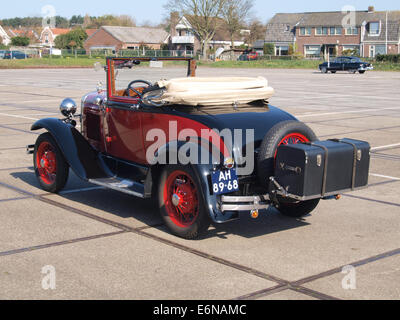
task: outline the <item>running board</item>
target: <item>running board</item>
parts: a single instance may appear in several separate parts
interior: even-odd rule
[[[90,183],[114,190],[131,195],[142,198],[144,198],[144,185],[127,179],[118,178],[110,178],[90,179],[88,180]]]

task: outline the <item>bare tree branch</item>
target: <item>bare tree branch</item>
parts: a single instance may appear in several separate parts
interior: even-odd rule
[[[224,6],[227,0],[170,0],[165,7],[169,12],[179,12],[181,16],[185,16],[186,18],[192,26],[202,45],[203,57],[205,60],[207,56],[208,45],[214,36],[217,28],[224,21],[221,19]]]

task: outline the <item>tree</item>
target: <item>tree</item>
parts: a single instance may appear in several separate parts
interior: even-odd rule
[[[249,28],[250,32],[248,36],[246,37],[246,41],[249,45],[253,45],[256,41],[261,39],[265,39],[265,36],[266,28],[259,20],[255,20],[250,23]]]
[[[240,33],[248,18],[254,3],[253,0],[227,0],[223,8],[222,12],[222,16],[226,23],[226,28],[230,37],[232,50],[234,47],[234,36]]]
[[[84,28],[89,28],[87,27],[91,26],[92,23],[91,18],[89,15],[90,14],[86,14],[84,18],[83,25]]]
[[[165,8],[171,12],[178,11],[182,17],[184,15],[192,26],[195,32],[199,38],[202,46],[203,59],[207,59],[207,52],[209,43],[213,38],[217,29],[221,22],[222,11],[227,0],[169,0]]]
[[[21,46],[25,47],[29,45],[30,41],[29,37],[25,37],[17,36],[18,37],[13,37],[11,40],[11,45],[16,46]]]
[[[57,36],[55,40],[55,47],[61,49],[83,48],[84,41],[88,38],[87,33],[82,29],[75,29],[65,34]]]
[[[70,24],[70,23],[68,19],[60,16],[56,16],[55,18],[56,22],[56,27],[59,28],[69,28]]]
[[[263,50],[265,55],[273,55],[275,54],[274,50],[275,52],[275,47],[273,43],[265,43],[264,46]]]
[[[88,14],[85,18],[84,27],[95,28],[99,28],[102,26],[123,26],[132,27],[136,26],[136,22],[135,21],[131,16],[127,15],[113,16],[115,15],[105,15],[97,17],[89,17]]]
[[[80,15],[76,16],[78,15],[73,15],[70,20],[69,23],[70,21],[70,26],[79,25],[83,25],[84,21],[84,18]]]

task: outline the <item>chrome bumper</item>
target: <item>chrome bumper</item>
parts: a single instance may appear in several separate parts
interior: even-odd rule
[[[220,208],[221,212],[230,211],[249,211],[257,209],[257,210],[268,209],[271,203],[270,201],[269,195],[262,195],[258,196],[221,196],[221,203]]]

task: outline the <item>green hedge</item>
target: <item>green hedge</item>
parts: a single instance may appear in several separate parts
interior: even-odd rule
[[[400,61],[400,54],[386,54],[388,55],[382,54],[378,54],[376,57],[376,61],[381,62],[386,62],[399,63]]]

